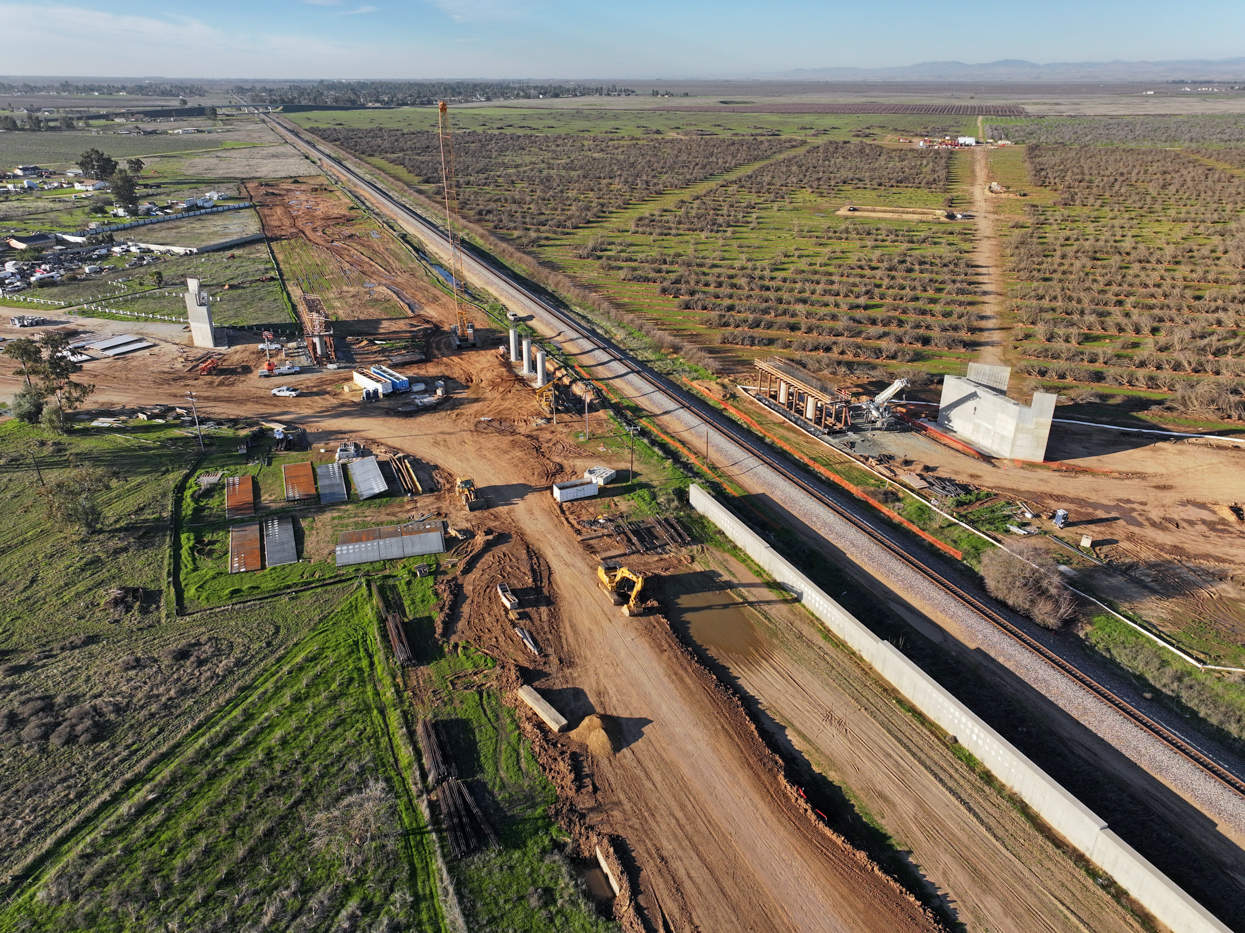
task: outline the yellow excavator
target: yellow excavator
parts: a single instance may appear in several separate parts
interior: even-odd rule
[[[458,478],[456,484],[456,492],[462,504],[470,511],[474,511],[484,507],[485,503],[479,494],[473,480],[469,478]]]
[[[602,589],[610,595],[615,605],[621,607],[622,614],[628,617],[641,614],[640,595],[645,583],[645,577],[621,565],[616,561],[608,560],[600,563],[598,567],[598,575]]]

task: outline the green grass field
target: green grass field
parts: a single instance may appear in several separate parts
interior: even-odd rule
[[[11,170],[10,166],[21,164],[35,164],[45,168],[65,169],[74,165],[83,151],[97,147],[117,160],[163,154],[178,154],[196,151],[216,151],[225,147],[230,141],[227,135],[205,135],[199,134],[180,136],[162,134],[147,136],[128,136],[106,131],[99,134],[79,131],[47,131],[38,133],[24,132],[0,132],[0,164]]]

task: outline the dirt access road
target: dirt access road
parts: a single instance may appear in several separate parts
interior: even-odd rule
[[[640,620],[627,622],[596,585],[595,562],[584,552],[544,486],[551,478],[570,475],[569,449],[551,429],[510,433],[474,430],[481,417],[514,418],[525,401],[529,418],[537,412],[525,386],[492,393],[445,415],[403,420],[343,414],[321,428],[408,450],[454,474],[474,476],[493,508],[472,514],[471,522],[525,541],[547,568],[546,590],[557,610],[557,631],[536,632],[558,652],[558,665],[537,687],[580,697],[578,704],[564,702],[571,717],[602,711],[623,721],[625,748],[613,758],[594,761],[596,825],[627,840],[638,868],[639,904],[652,929],[795,931],[927,930],[936,927],[919,906],[861,855],[822,830],[792,800],[745,717],[699,678],[669,632]],[[471,584],[480,598],[496,603],[492,577]],[[491,350],[483,352],[490,365],[502,370]],[[542,453],[544,449],[564,459],[551,464]],[[470,625],[471,605],[462,610]]]
[[[1143,929],[1088,876],[1033,828],[1018,811],[955,758],[949,748],[894,701],[893,696],[846,651],[827,641],[811,618],[796,605],[775,600],[759,579],[728,555],[708,551],[698,562],[705,570],[684,573],[662,591],[680,607],[679,624],[722,666],[721,675],[736,681],[760,706],[780,741],[791,743],[817,770],[848,790],[857,806],[877,819],[907,852],[910,863],[942,897],[953,914],[967,929],[1011,933],[1043,931],[1121,931]]]
[[[1007,338],[1003,319],[1004,289],[1000,251],[987,191],[989,171],[986,158],[987,146],[974,147],[970,154],[972,169],[971,195],[977,234],[974,257],[981,279],[983,303],[979,310],[981,317],[976,329],[976,335],[980,343],[977,361],[988,365],[1002,365],[1004,361],[1003,349]]]

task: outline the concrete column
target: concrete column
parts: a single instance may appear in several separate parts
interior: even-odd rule
[[[532,375],[531,342],[531,337],[524,337],[522,340],[522,362],[523,366],[522,371],[524,375]]]
[[[509,333],[510,359],[511,363],[518,362],[519,358],[519,342],[517,329],[515,326],[511,326]]]
[[[536,351],[536,378],[535,387],[539,388],[544,386],[546,377],[546,350],[542,347]]]
[[[783,406],[787,406],[790,388],[790,385],[784,381],[780,380],[778,388],[778,403]]]
[[[816,398],[810,395],[806,400],[804,418],[811,422],[815,420],[816,414],[816,408],[817,402]]]

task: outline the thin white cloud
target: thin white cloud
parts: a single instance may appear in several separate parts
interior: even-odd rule
[[[426,0],[432,5],[443,11],[452,19],[459,22],[477,22],[501,20],[516,20],[524,17],[535,4],[525,0]]]
[[[57,57],[74,63],[72,71],[82,75],[114,75],[161,74],[173,76],[317,76],[369,73],[374,70],[378,51],[375,44],[326,39],[297,33],[249,32],[222,29],[190,17],[175,15],[147,16],[115,13],[74,6],[41,6],[0,1],[0,22],[38,22],[47,35],[56,35]],[[10,74],[38,75],[48,72],[46,44],[32,43],[7,45],[3,62],[4,71]]]
[[[372,13],[380,11],[378,7],[370,5],[364,5],[354,10],[342,13],[345,15],[355,15]]]

